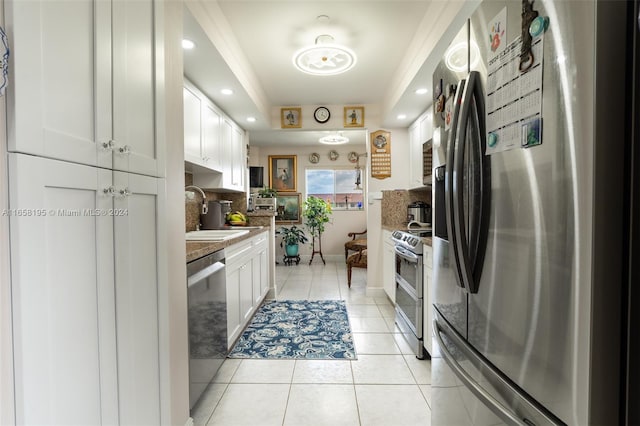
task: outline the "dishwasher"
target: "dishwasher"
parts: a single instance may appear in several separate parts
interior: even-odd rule
[[[189,354],[189,399],[190,409],[194,406],[222,364],[228,353],[227,346],[227,317],[225,267],[225,250],[220,250],[188,263],[187,268],[188,302]]]

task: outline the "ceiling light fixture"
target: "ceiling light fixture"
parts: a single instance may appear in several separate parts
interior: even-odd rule
[[[330,135],[322,137],[318,141],[323,144],[335,145],[344,144],[348,142],[349,142],[349,138],[343,136],[341,132],[339,133],[334,134],[336,135]]]
[[[333,43],[334,39],[331,35],[324,34],[317,37],[313,46],[308,46],[299,50],[294,54],[293,59],[294,66],[302,72],[314,75],[336,75],[348,71],[356,65],[357,58],[354,52],[350,49],[344,46]]]
[[[249,118],[248,116],[246,120],[249,122],[256,122],[256,118],[251,116]]]
[[[397,114],[397,119],[402,120],[406,119],[407,118],[406,114],[399,114],[398,116]]]
[[[195,48],[196,44],[191,40],[187,39],[183,39],[182,41],[182,45],[183,49],[189,50]]]
[[[428,89],[426,88],[420,88],[415,91],[416,94],[421,95],[428,93]]]
[[[445,65],[451,70],[455,72],[462,72],[467,70],[468,60],[470,60],[469,68],[473,69],[478,65],[480,57],[480,52],[477,43],[471,39],[470,50],[466,42],[459,42],[449,47],[445,53]]]
[[[234,93],[232,89],[225,88],[220,90],[221,94],[226,95],[232,95]]]

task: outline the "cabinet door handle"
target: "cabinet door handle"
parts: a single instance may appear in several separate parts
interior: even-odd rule
[[[109,140],[108,142],[104,142],[100,144],[100,146],[101,150],[106,151],[113,151],[114,147],[115,144],[113,140]]]
[[[124,146],[118,148],[118,153],[123,155],[127,155],[131,154],[131,150],[129,146],[128,145],[124,145]]]
[[[127,197],[133,194],[131,192],[129,189],[129,188],[126,187],[123,189],[118,190],[118,193],[120,197]]]
[[[112,186],[103,189],[103,194],[107,196],[115,196],[116,192],[115,188]]]

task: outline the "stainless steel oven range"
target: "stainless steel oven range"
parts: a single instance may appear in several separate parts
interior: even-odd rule
[[[418,359],[430,359],[430,354],[424,349],[424,329],[423,306],[424,285],[423,274],[423,244],[420,236],[431,236],[431,231],[394,231],[391,236],[395,244],[396,268],[396,309],[395,322],[406,340],[413,349]]]

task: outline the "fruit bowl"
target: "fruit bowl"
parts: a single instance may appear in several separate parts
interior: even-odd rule
[[[235,226],[246,226],[247,224],[247,222],[245,221],[229,221],[230,225]]]

